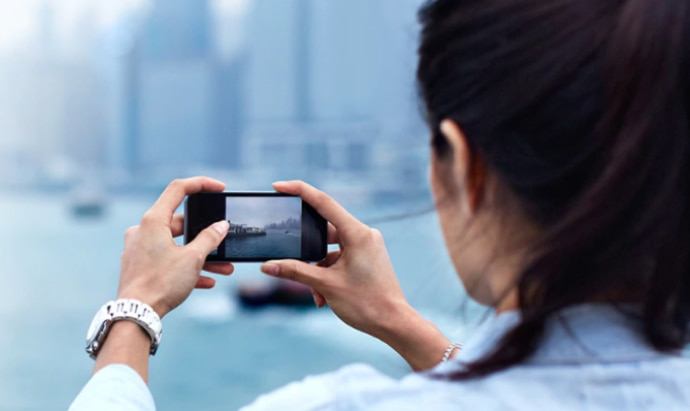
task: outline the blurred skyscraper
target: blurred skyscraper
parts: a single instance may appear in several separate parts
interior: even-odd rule
[[[220,61],[214,54],[209,0],[156,0],[128,57],[124,74],[125,95],[122,101],[122,114],[124,123],[122,141],[124,168],[136,175],[158,176],[162,179],[176,176],[193,168],[220,166],[233,169],[238,163],[241,129],[241,110],[236,101],[240,83],[241,61]]]
[[[37,23],[38,29],[20,50],[0,55],[0,129],[3,135],[0,145],[0,182],[25,187],[30,184],[39,183],[43,186],[63,186],[79,180],[87,173],[91,175],[104,164],[106,156],[107,123],[105,118],[106,104],[103,98],[104,82],[89,52],[78,54],[67,53],[55,29],[55,4],[42,3],[38,9]],[[75,23],[85,39],[96,39],[96,27],[86,14]],[[86,48],[93,45],[85,43]]]
[[[416,110],[414,87],[414,68],[416,40],[415,11],[420,2],[408,0],[253,0],[248,19],[247,128],[244,156],[245,164],[266,168],[279,175],[317,180],[321,177],[367,178],[369,185],[380,177],[387,182],[406,174],[406,166],[401,159],[423,135],[420,117]]]

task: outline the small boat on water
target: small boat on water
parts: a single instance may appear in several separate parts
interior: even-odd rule
[[[261,228],[257,227],[249,227],[245,224],[236,224],[228,220],[230,227],[228,232],[227,237],[243,237],[262,236],[266,236],[267,234],[265,230]]]
[[[277,280],[269,283],[240,284],[238,288],[236,297],[242,306],[249,309],[258,309],[271,306],[276,306],[300,308],[315,308],[315,304],[310,289],[302,284],[286,280]]]
[[[100,189],[88,186],[81,186],[73,190],[70,194],[69,206],[72,216],[76,218],[99,218],[103,216],[106,206],[105,193]]]

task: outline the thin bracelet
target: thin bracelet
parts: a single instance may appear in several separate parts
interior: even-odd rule
[[[450,358],[451,355],[455,349],[461,350],[462,348],[462,344],[458,343],[451,343],[444,353],[442,360],[442,362],[447,362]]]

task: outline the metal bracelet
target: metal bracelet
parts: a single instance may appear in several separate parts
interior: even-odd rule
[[[444,353],[442,360],[442,362],[447,362],[450,358],[451,355],[455,349],[461,350],[462,348],[462,344],[458,343],[451,343]]]

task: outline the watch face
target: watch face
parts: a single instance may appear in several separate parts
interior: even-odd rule
[[[91,323],[87,332],[86,341],[87,339],[87,345],[90,345],[97,338],[101,331],[105,328],[106,324],[106,320],[107,318],[103,309],[100,309],[96,314],[93,319]]]
[[[162,335],[162,323],[157,315],[152,315],[150,319],[149,317],[147,322],[149,326],[153,331],[155,335],[157,340],[161,340],[160,339]]]

